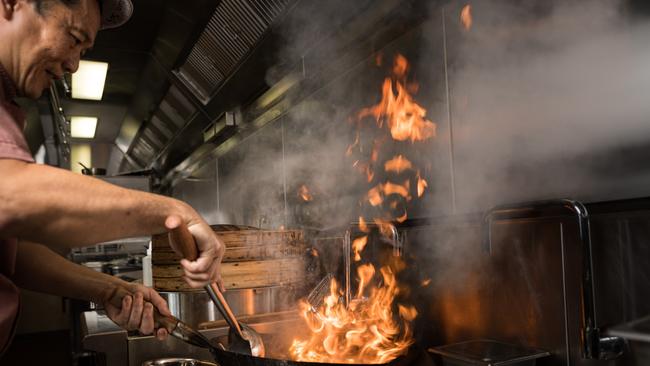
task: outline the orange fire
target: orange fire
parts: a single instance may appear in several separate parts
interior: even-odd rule
[[[379,218],[375,218],[374,221],[375,223],[378,227],[380,232],[384,237],[388,238],[392,238],[393,234],[395,230],[395,226],[389,221]]]
[[[368,202],[373,206],[377,206],[383,203],[386,196],[395,195],[401,196],[403,198],[408,201],[412,200],[409,192],[410,190],[410,181],[406,180],[403,184],[399,184],[395,183],[389,181],[383,184],[379,184],[373,188],[369,190],[367,197]]]
[[[304,201],[308,202],[313,200],[313,197],[306,185],[303,185],[299,188],[298,193],[299,197],[301,197]]]
[[[420,172],[418,171],[417,175],[417,179],[418,183],[417,184],[417,191],[418,197],[422,197],[426,188],[428,187],[427,181],[421,178]]]
[[[393,69],[393,74],[396,79],[395,82],[389,77],[384,80],[382,91],[382,99],[377,105],[362,109],[357,116],[359,120],[371,116],[375,119],[379,128],[382,128],[385,122],[390,130],[392,138],[398,141],[404,141],[409,140],[413,142],[426,140],[436,136],[436,124],[426,119],[426,110],[415,102],[405,86],[405,79],[408,68],[408,62],[403,56],[397,55]],[[397,94],[393,93],[393,88],[397,90]]]
[[[367,233],[370,231],[365,220],[361,215],[359,218],[359,229],[363,232]]]
[[[385,172],[394,172],[398,174],[408,170],[411,170],[413,167],[412,163],[402,155],[398,155],[384,164]]]
[[[363,250],[367,244],[368,240],[368,236],[364,236],[354,240],[352,244],[352,248],[354,253],[354,259],[355,261],[359,261],[361,260],[361,256],[360,254]]]
[[[393,270],[388,266],[381,267],[380,272],[383,281],[381,286],[371,286],[376,277],[375,269],[372,264],[364,264],[357,268],[359,283],[358,291],[347,307],[342,301],[342,293],[335,279],[331,281],[330,292],[318,309],[318,314],[314,314],[308,302],[301,302],[300,309],[312,333],[311,339],[305,340],[294,340],[289,350],[295,360],[312,362],[381,364],[386,363],[405,352],[413,342],[411,323],[418,314],[414,307],[401,304],[397,304],[395,312],[395,298],[400,292]]]
[[[471,29],[473,21],[472,17],[471,6],[472,5],[467,4],[461,9],[460,18],[461,23],[465,29],[465,30],[469,31]]]
[[[396,278],[396,273],[405,268],[405,263],[398,260],[377,270],[372,263],[362,263],[362,252],[370,244],[371,231],[363,216],[359,216],[359,230],[365,234],[352,240],[351,247],[356,269],[358,288],[352,293],[346,295],[334,279],[330,284],[330,293],[319,306],[302,301],[299,307],[311,333],[308,339],[294,339],[290,352],[293,359],[300,361],[336,363],[385,363],[404,353],[413,342],[411,323],[418,315],[414,307],[396,303],[396,297],[401,290]],[[415,80],[406,80],[410,67],[406,57],[397,54],[390,70],[391,76],[384,79],[381,91],[381,101],[375,105],[362,109],[349,121],[357,124],[354,140],[347,148],[346,154],[353,162],[353,167],[368,182],[368,190],[360,203],[376,214],[372,221],[381,235],[391,240],[395,239],[396,229],[395,224],[407,220],[407,203],[424,194],[427,184],[414,160],[407,158],[406,153],[388,154],[385,148],[392,149],[396,146],[413,145],[429,140],[436,136],[436,124],[426,119],[426,110],[416,102],[411,94],[417,92],[419,85]],[[372,140],[360,138],[365,123],[377,128],[380,136],[374,135]],[[378,54],[377,65],[381,65],[382,56]],[[343,301],[346,296],[352,296],[348,304]],[[380,160],[386,156],[393,156],[387,160]]]
[[[422,177],[420,169],[408,158],[403,154],[394,154],[392,158],[383,162],[379,161],[380,150],[387,141],[417,143],[426,141],[436,136],[436,124],[426,119],[426,110],[416,102],[410,93],[417,92],[419,85],[416,81],[407,79],[410,66],[406,58],[398,53],[390,70],[391,76],[384,79],[381,100],[375,105],[363,109],[357,113],[355,121],[359,124],[352,143],[346,153],[350,157],[355,151],[362,155],[366,150],[366,158],[356,159],[352,165],[365,177],[367,182],[371,184],[364,200],[372,207],[385,211],[378,216],[401,223],[407,219],[405,202],[410,202],[414,196],[422,197],[428,187],[428,182]],[[386,130],[391,138],[374,138],[369,150],[361,142],[362,126],[367,118],[371,118],[380,130]],[[383,172],[379,167],[383,165]]]

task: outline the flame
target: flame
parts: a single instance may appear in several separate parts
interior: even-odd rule
[[[417,177],[417,191],[418,197],[422,197],[426,188],[428,187],[428,184],[426,180],[422,179],[419,171],[418,170]]]
[[[372,286],[377,275],[373,264],[365,264],[358,267],[357,272],[360,282],[356,295],[347,308],[342,301],[337,282],[333,279],[330,285],[330,292],[316,314],[311,309],[309,304],[303,301],[300,306],[301,312],[312,333],[310,338],[305,340],[295,339],[289,350],[294,360],[309,362],[381,364],[386,363],[405,352],[413,342],[411,323],[418,315],[414,307],[398,304],[396,313],[393,304],[400,291],[393,270],[387,265],[380,269],[382,281],[380,286]]]
[[[406,180],[403,184],[399,184],[395,183],[389,181],[383,184],[380,183],[373,188],[368,191],[367,198],[368,202],[373,206],[378,206],[384,202],[385,197],[392,195],[397,195],[403,198],[408,201],[410,201],[412,197],[409,193],[410,187],[410,181]]]
[[[361,259],[360,253],[361,253],[367,244],[368,240],[368,235],[361,237],[354,240],[352,244],[352,248],[354,253],[354,260],[356,261],[360,261]]]
[[[395,226],[389,221],[384,220],[379,218],[375,218],[374,221],[375,223],[379,228],[380,233],[385,237],[391,239],[393,238],[393,234],[395,231]]]
[[[395,59],[392,71],[395,78],[395,82],[389,77],[384,80],[382,91],[382,99],[377,105],[363,109],[358,113],[357,118],[359,120],[370,116],[375,118],[378,127],[382,128],[385,121],[390,130],[392,138],[399,141],[411,140],[413,142],[426,140],[436,136],[436,124],[430,121],[425,119],[426,114],[426,110],[415,102],[405,86],[405,79],[408,68],[408,62],[404,56],[398,54]],[[393,91],[394,87],[397,92],[396,96]]]
[[[367,197],[367,198],[369,202],[372,206],[376,206],[380,205],[383,201],[382,193],[383,189],[383,185],[379,184],[379,185],[369,190]]]
[[[409,179],[402,184],[402,185],[390,182],[386,182],[383,186],[383,191],[385,195],[389,195],[396,194],[408,200],[411,198],[409,194],[410,183]]]
[[[367,166],[365,171],[367,179],[368,182],[372,182],[372,181],[374,178],[374,173],[370,167],[368,166]]]
[[[394,172],[398,174],[408,170],[411,170],[413,167],[412,163],[402,155],[397,155],[392,159],[386,162],[384,166],[386,172]]]
[[[306,185],[303,185],[299,188],[298,193],[299,197],[300,197],[306,202],[312,201],[313,199],[313,197]]]
[[[365,220],[361,215],[359,218],[359,229],[363,232],[367,233],[370,231]]]
[[[315,248],[311,248],[311,255],[315,257],[319,257],[320,256],[318,250]]]
[[[467,4],[461,10],[460,15],[460,19],[461,23],[465,29],[465,30],[469,31],[471,29],[473,21],[472,16],[471,9],[471,5]]]
[[[357,299],[361,299],[363,297],[364,291],[367,285],[369,285],[371,281],[375,274],[375,267],[371,264],[366,264],[358,266],[357,273],[359,279],[359,283],[357,295]]]
[[[397,260],[389,266],[383,266],[379,270],[371,263],[356,263],[357,289],[348,295],[353,297],[348,303],[344,302],[343,292],[335,280],[330,283],[330,292],[316,311],[310,304],[303,300],[298,307],[311,333],[306,339],[295,339],[290,349],[291,358],[298,361],[333,363],[360,363],[365,364],[386,363],[405,352],[413,342],[411,323],[418,315],[414,307],[396,303],[396,297],[404,288],[400,288],[395,273],[407,267],[404,262]],[[385,78],[381,87],[381,101],[360,111],[348,121],[357,124],[353,142],[347,147],[346,154],[354,162],[353,167],[368,183],[368,190],[360,204],[378,213],[372,219],[379,233],[390,240],[394,240],[395,224],[407,220],[407,205],[416,193],[421,198],[428,184],[420,174],[421,168],[417,166],[403,154],[387,154],[399,145],[420,143],[436,136],[436,123],[426,119],[426,110],[416,102],[411,94],[417,93],[420,86],[415,80],[406,80],[410,69],[408,61],[403,55],[396,55],[391,70],[391,76]],[[359,216],[359,230],[365,234],[353,240],[351,246],[355,263],[361,261],[363,251],[370,243],[371,231],[363,216]],[[372,139],[361,139],[361,133],[367,124],[379,129]],[[376,63],[380,65],[384,62],[381,54],[377,54]]]
[[[399,54],[397,54],[394,61],[393,69],[392,71],[394,76],[398,77],[403,79],[405,77],[409,67],[408,62],[408,61],[403,55]]]
[[[424,280],[423,280],[421,284],[422,287],[426,287],[430,285],[431,281],[431,280],[432,279],[428,278]]]

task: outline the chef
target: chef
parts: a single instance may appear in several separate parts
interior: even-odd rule
[[[163,196],[120,188],[96,179],[45,165],[34,164],[23,135],[25,115],[14,100],[17,96],[38,99],[51,82],[77,70],[80,58],[93,44],[98,31],[123,25],[133,13],[131,0],[0,0],[0,318],[0,354],[5,351],[11,340],[19,309],[18,287],[103,304],[109,317],[117,324],[129,330],[138,330],[144,334],[156,333],[159,338],[165,338],[168,333],[165,329],[154,329],[153,313],[155,308],[163,314],[170,314],[167,304],[154,290],[94,271],[73,263],[58,255],[55,251],[123,238],[163,233],[185,223],[193,235],[200,253],[195,261],[181,260],[185,280],[191,287],[200,287],[212,281],[220,282],[220,266],[224,246],[197,212],[183,202]]]

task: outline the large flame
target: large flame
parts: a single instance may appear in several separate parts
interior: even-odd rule
[[[422,171],[413,160],[406,156],[407,152],[392,154],[392,158],[381,162],[380,157],[385,155],[379,151],[385,146],[391,148],[403,142],[414,144],[429,140],[436,136],[436,124],[426,118],[426,109],[416,102],[411,93],[417,90],[418,84],[413,80],[406,82],[410,67],[406,58],[398,53],[390,70],[391,75],[385,78],[381,90],[381,100],[375,105],[361,109],[352,121],[356,121],[358,127],[355,133],[353,143],[348,147],[346,155],[351,156],[356,153],[353,165],[359,173],[363,175],[370,185],[364,200],[371,207],[379,211],[381,220],[399,222],[407,220],[406,204],[416,197],[421,198],[429,186],[427,180],[422,175]],[[366,119],[371,119],[380,131],[385,131],[389,138],[375,137],[367,143],[362,142],[361,133],[367,130],[361,127],[366,123]],[[389,140],[393,141],[394,145],[386,144]]]
[[[395,305],[395,299],[400,291],[393,270],[387,265],[380,269],[382,284],[378,286],[369,286],[377,276],[373,264],[364,264],[357,268],[359,283],[358,291],[347,308],[342,300],[342,293],[335,279],[331,281],[329,294],[315,313],[307,302],[301,302],[300,309],[312,333],[311,339],[305,340],[295,340],[289,349],[294,359],[301,361],[335,363],[354,363],[377,364],[386,363],[405,352],[413,342],[410,323],[416,318],[417,312],[414,307],[401,304]]]
[[[300,309],[311,333],[309,339],[294,339],[290,352],[293,359],[300,361],[335,363],[385,363],[404,353],[413,342],[411,323],[418,314],[414,307],[396,303],[396,296],[401,292],[395,274],[406,266],[398,259],[389,266],[382,266],[377,273],[374,264],[362,262],[362,253],[373,237],[368,223],[360,215],[358,227],[363,234],[352,241],[351,248],[356,267],[357,289],[347,296],[354,296],[347,305],[344,301],[343,291],[334,279],[330,284],[330,291],[321,304],[300,303]],[[358,126],[352,142],[345,153],[351,159],[353,167],[367,182],[368,190],[360,203],[378,214],[371,219],[376,231],[390,240],[396,239],[396,224],[407,220],[407,204],[417,197],[422,197],[428,185],[414,159],[406,158],[406,152],[394,154],[394,146],[409,147],[435,137],[436,124],[426,119],[426,110],[415,101],[411,94],[417,92],[418,84],[412,81],[407,83],[409,64],[404,56],[398,54],[390,71],[392,75],[384,80],[381,90],[381,100],[376,105],[361,109],[352,120]],[[377,128],[371,139],[362,139],[363,126],[366,118],[371,126]],[[377,55],[376,63],[381,66],[382,56]],[[386,156],[393,156],[384,161]]]

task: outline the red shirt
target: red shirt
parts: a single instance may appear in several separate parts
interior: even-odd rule
[[[16,86],[0,64],[0,159],[11,159],[34,162],[30,153],[22,131],[24,127],[25,117],[19,106],[13,101],[16,96]],[[0,355],[7,348],[14,331],[19,305],[19,295],[18,290],[11,280],[14,271],[17,246],[17,238],[7,238],[0,231]]]

